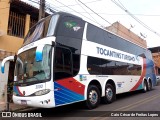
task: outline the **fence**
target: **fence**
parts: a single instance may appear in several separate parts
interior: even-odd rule
[[[10,35],[23,38],[24,37],[25,25],[25,15],[23,15],[10,11],[9,19],[8,26],[8,35]]]

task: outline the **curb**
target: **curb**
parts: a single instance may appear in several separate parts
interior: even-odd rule
[[[6,109],[0,110],[0,114],[2,112],[18,112],[28,110],[34,109],[35,108],[27,107],[20,107],[22,108],[12,109],[14,108],[9,108],[9,111],[6,111]]]
[[[26,107],[24,108],[22,108],[11,111],[12,112],[23,112],[32,110],[37,109],[39,108]]]

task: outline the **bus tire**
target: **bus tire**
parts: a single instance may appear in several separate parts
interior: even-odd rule
[[[114,87],[110,84],[106,84],[105,91],[105,95],[102,100],[104,100],[102,102],[106,104],[110,104],[111,103],[116,99],[116,95]]]
[[[150,80],[148,83],[148,91],[152,90],[152,82]]]
[[[143,91],[144,93],[147,92],[147,82],[148,81],[144,80],[143,87]]]
[[[98,106],[100,102],[100,92],[98,88],[96,87],[98,86],[93,85],[89,85],[87,92],[87,96],[86,105],[88,109],[93,109],[97,107],[98,107]]]

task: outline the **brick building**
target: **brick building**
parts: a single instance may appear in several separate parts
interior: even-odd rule
[[[138,36],[130,30],[128,29],[118,22],[113,23],[111,26],[105,28],[108,30],[122,37],[123,38],[124,38],[140,46],[144,48],[147,48],[147,45],[146,40],[144,40]]]

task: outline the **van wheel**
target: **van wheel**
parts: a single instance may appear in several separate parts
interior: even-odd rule
[[[87,92],[87,96],[86,105],[88,109],[92,109],[97,107],[99,105],[100,101],[100,92],[98,88],[96,88],[98,87],[94,85],[90,85],[88,88]]]
[[[114,87],[110,84],[107,84],[105,88],[105,95],[102,100],[104,100],[102,102],[106,104],[112,103],[116,98],[116,95]]]

